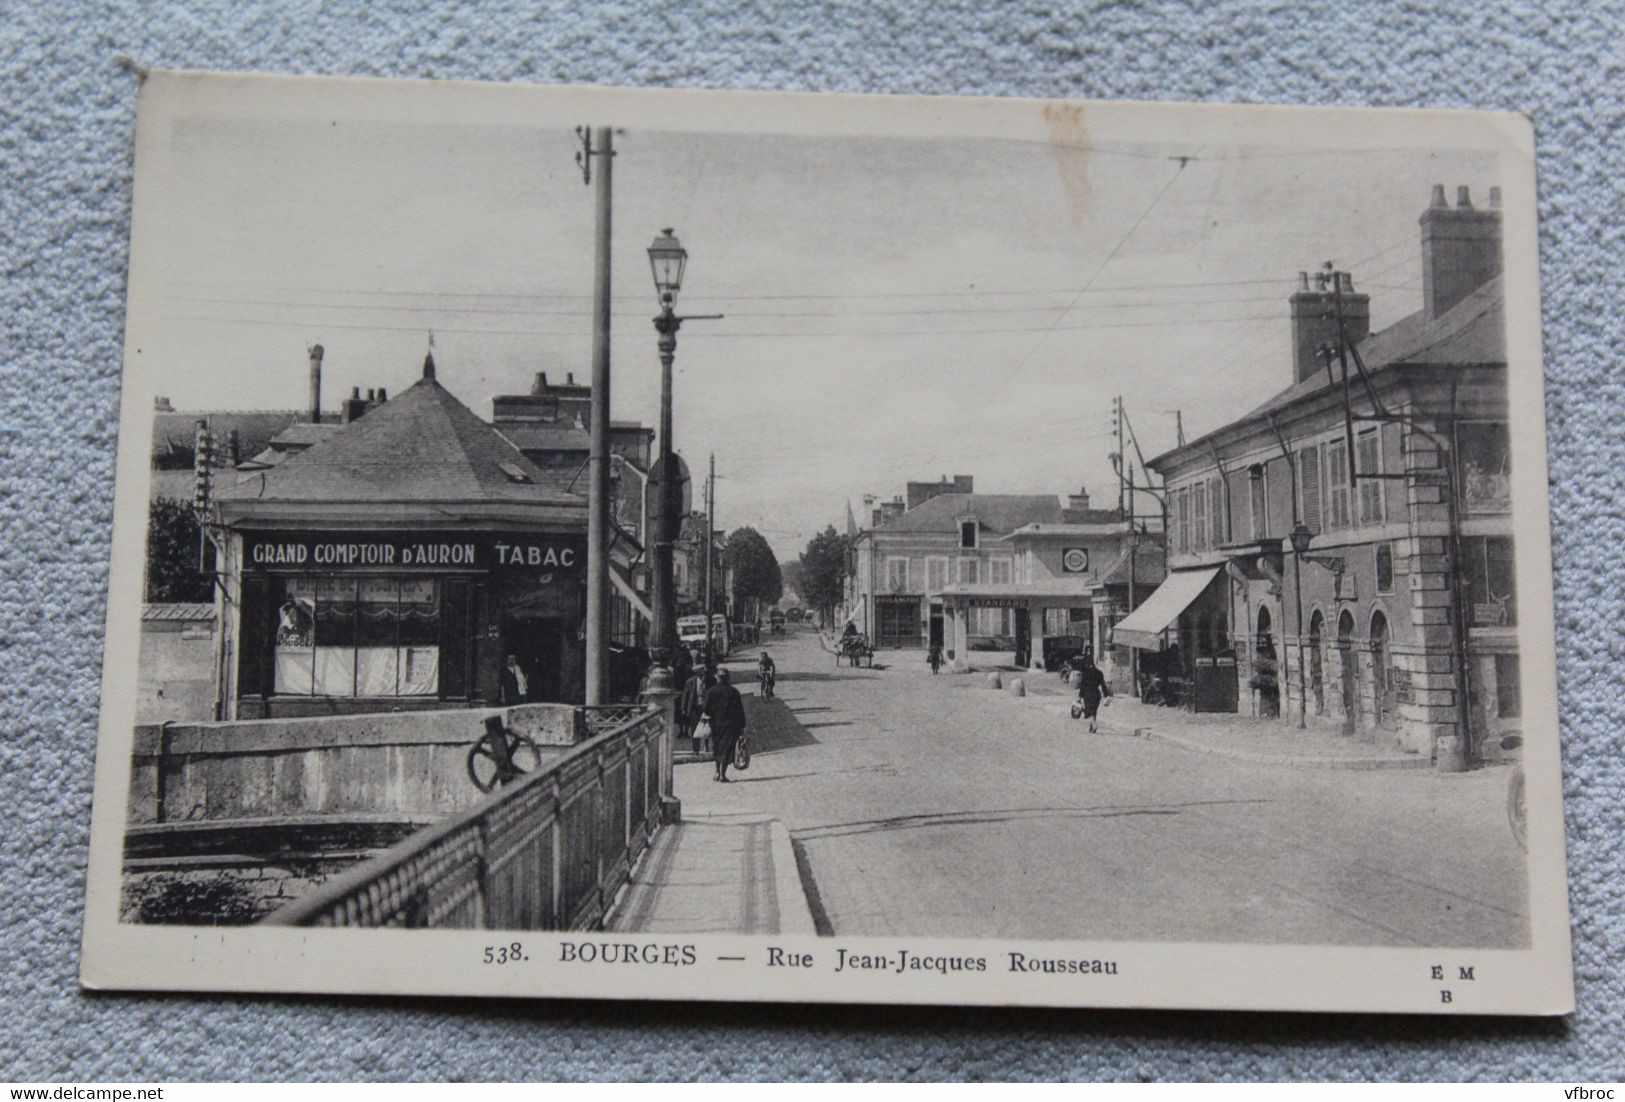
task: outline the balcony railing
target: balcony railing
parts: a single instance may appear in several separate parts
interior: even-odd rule
[[[537,772],[524,777],[469,810],[415,834],[387,852],[344,873],[316,891],[265,918],[266,924],[295,926],[436,927],[502,929],[589,929],[598,925],[640,854],[653,840],[661,821],[661,747],[664,720],[660,710],[631,707],[615,711],[588,710],[589,738]]]

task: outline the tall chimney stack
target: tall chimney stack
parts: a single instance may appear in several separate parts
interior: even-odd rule
[[[1484,209],[1474,208],[1468,187],[1458,187],[1455,208],[1446,203],[1444,185],[1434,185],[1430,205],[1420,218],[1421,232],[1424,312],[1429,321],[1440,317],[1502,272],[1500,188],[1489,189],[1489,206]]]
[[[1324,362],[1317,353],[1324,344],[1336,347],[1339,336],[1337,300],[1340,292],[1344,331],[1350,344],[1357,345],[1370,334],[1370,299],[1368,295],[1355,293],[1351,276],[1343,272],[1339,283],[1334,287],[1331,273],[1322,271],[1315,274],[1312,287],[1309,272],[1299,272],[1298,288],[1289,300],[1293,343],[1294,382],[1302,382],[1322,370]]]
[[[318,343],[309,348],[309,418],[311,423],[318,424],[321,420],[321,379],[324,350],[322,345]]]

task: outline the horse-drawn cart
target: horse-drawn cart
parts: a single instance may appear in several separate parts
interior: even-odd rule
[[[843,636],[836,651],[836,665],[840,666],[842,659],[846,659],[851,666],[867,665],[872,667],[874,651],[863,634],[856,633]]]

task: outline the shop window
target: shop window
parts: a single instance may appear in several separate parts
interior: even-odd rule
[[[1517,624],[1513,543],[1509,537],[1469,537],[1461,540],[1462,560],[1461,572],[1466,592],[1470,624],[1474,626],[1511,626]]]
[[[1495,654],[1494,661],[1496,687],[1497,715],[1501,718],[1517,718],[1521,716],[1521,684],[1519,664],[1519,655],[1514,654]]]
[[[1393,564],[1393,548],[1391,543],[1382,542],[1375,545],[1376,592],[1380,594],[1393,594],[1394,579]]]
[[[1499,422],[1465,422],[1456,427],[1457,465],[1463,509],[1470,512],[1504,512],[1510,509],[1510,447],[1507,424]]]
[[[273,691],[279,694],[346,697],[433,696],[439,692],[440,608],[438,584],[434,579],[352,578],[292,578],[285,583],[275,640]]]

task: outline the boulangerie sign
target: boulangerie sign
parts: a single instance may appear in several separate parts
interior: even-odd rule
[[[660,91],[150,73],[140,88],[117,505],[82,977],[93,988],[1562,1015],[1572,1007],[1551,596],[1531,123],[1510,114]],[[665,471],[692,471],[697,493],[664,516]]]

